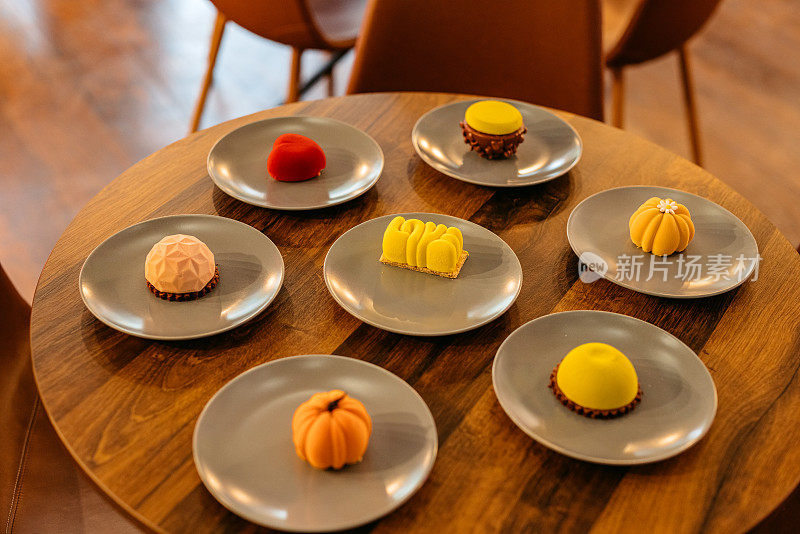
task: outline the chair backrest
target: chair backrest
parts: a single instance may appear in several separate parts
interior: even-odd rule
[[[31,409],[37,393],[31,370],[29,334],[30,307],[26,301],[21,297],[0,265],[0,408],[0,427],[3,431],[0,435],[0,504],[4,511],[9,509],[12,502],[18,467],[26,434],[29,430]]]
[[[602,91],[600,8],[597,0],[505,0],[498,2],[482,0],[371,0],[367,8],[358,42],[348,93],[391,91],[429,91],[467,93],[512,98],[561,109],[597,119],[603,116]]]
[[[316,24],[307,0],[211,0],[215,7],[230,20],[250,31],[264,38],[301,49],[310,49],[329,48],[328,43]]]
[[[620,40],[609,50],[606,60],[608,66],[617,67],[649,61],[680,47],[703,27],[722,0],[642,0]]]
[[[0,267],[0,365],[4,365],[12,351],[22,350],[29,355],[29,334],[30,306],[19,294],[1,265]]]

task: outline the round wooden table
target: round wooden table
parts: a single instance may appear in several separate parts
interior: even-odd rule
[[[203,486],[193,465],[191,440],[195,422],[206,401],[229,380],[258,364],[295,354],[328,353],[369,360],[409,381],[429,405],[438,426],[440,449],[432,474],[422,489],[398,510],[370,526],[376,531],[433,531],[604,530],[732,532],[752,527],[783,501],[800,480],[800,376],[800,254],[751,204],[699,167],[649,142],[587,118],[559,112],[582,136],[585,153],[570,174],[540,186],[500,190],[471,185],[444,176],[423,163],[411,147],[411,130],[416,120],[431,108],[468,97],[443,94],[388,93],[345,97],[288,105],[221,124],[179,141],[142,160],[103,189],[74,219],[54,248],[40,278],[33,305],[31,337],[34,368],[44,405],[63,441],[79,463],[106,493],[145,524],[159,531],[227,531],[256,529],[218,504]],[[572,460],[539,445],[516,427],[500,408],[491,385],[491,362],[500,343],[519,325],[548,313],[573,309],[600,309],[631,315],[662,327],[690,346],[708,367],[718,389],[719,409],[710,433],[694,447],[669,461],[629,468],[609,467]],[[97,321],[82,304],[77,284],[80,267],[93,248],[113,233],[142,220],[182,212],[215,214],[243,221],[266,233],[279,247],[286,264],[286,282],[275,302],[255,320],[226,334],[188,342],[154,342],[121,334]],[[474,331],[449,337],[417,338],[388,333],[358,321],[337,305],[327,292],[322,275],[323,258],[335,238],[358,223],[384,214],[416,211],[439,212],[471,220],[495,232],[513,248],[523,265],[524,279],[519,299],[504,316]],[[577,260],[566,241],[565,226],[570,210],[587,196],[614,186],[655,183],[702,195],[729,209],[751,228],[764,259],[756,280],[717,297],[686,301],[657,298],[635,293],[602,280],[588,285],[578,279]],[[387,160],[378,185],[360,198],[337,207],[309,212],[280,212],[253,207],[229,197],[214,186],[206,171],[206,155],[219,137],[250,121],[294,114],[329,116],[362,128],[380,143]]]

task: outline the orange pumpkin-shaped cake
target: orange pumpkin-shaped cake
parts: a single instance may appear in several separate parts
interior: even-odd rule
[[[362,403],[339,389],[315,394],[295,410],[292,422],[293,441],[297,455],[315,467],[321,469],[333,468],[340,469],[346,464],[353,464],[361,461],[367,448],[372,426],[371,419]]]
[[[630,237],[634,244],[644,250],[658,256],[668,255],[685,250],[694,237],[695,228],[688,210],[684,205],[680,204],[669,198],[663,199],[656,197],[652,197],[639,207],[629,220]]]

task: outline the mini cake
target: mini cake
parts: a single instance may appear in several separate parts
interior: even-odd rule
[[[641,401],[642,393],[634,367],[628,358],[613,346],[603,343],[586,343],[572,349],[553,370],[550,376],[549,387],[560,401],[566,406],[577,413],[592,418],[611,418],[628,413]]]
[[[145,262],[145,276],[148,289],[160,298],[172,301],[182,301],[193,300],[203,296],[215,288],[219,280],[219,273],[216,267],[213,254],[206,244],[193,236],[180,234],[165,237],[155,244],[147,255]]]
[[[333,390],[314,394],[310,399],[299,406],[294,413],[292,421],[293,442],[297,455],[317,469],[340,469],[346,465],[360,462],[367,448],[372,428],[371,418],[362,403],[340,390]]]
[[[695,229],[689,212],[686,207],[669,198],[663,199],[652,197],[639,207],[629,220],[630,237],[634,244],[644,250],[658,256],[668,255],[685,250],[695,235]]]
[[[482,157],[489,159],[507,158],[513,156],[527,131],[524,125],[521,113],[513,106],[505,102],[490,100],[475,102],[467,108],[464,121],[460,123],[465,142]]]
[[[323,150],[316,142],[309,138],[298,134],[283,134],[276,139],[267,160],[267,169],[270,176],[279,181],[294,182],[307,180],[319,176],[326,165],[326,159]]]
[[[431,222],[424,223],[416,218],[407,220],[397,215],[389,224],[383,236],[381,262],[385,264],[453,279],[457,277],[469,254],[463,247],[463,237],[461,231],[457,228]]]

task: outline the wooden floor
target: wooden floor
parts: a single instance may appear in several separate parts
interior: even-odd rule
[[[185,135],[204,66],[213,18],[211,3],[195,0],[17,0],[0,4],[0,259],[26,298],[31,298],[39,272],[55,242],[72,217],[97,191],[135,161]],[[800,241],[800,59],[800,4],[795,0],[726,0],[714,20],[692,45],[707,168],[751,200],[797,245]],[[284,97],[290,50],[230,26],[223,43],[203,125],[208,125],[277,105]],[[674,57],[669,57],[628,72],[627,128],[684,155],[689,155]],[[337,69],[337,93],[344,91],[350,56]],[[310,52],[303,71],[312,72],[325,58]],[[316,87],[306,98],[323,98],[325,87]]]

